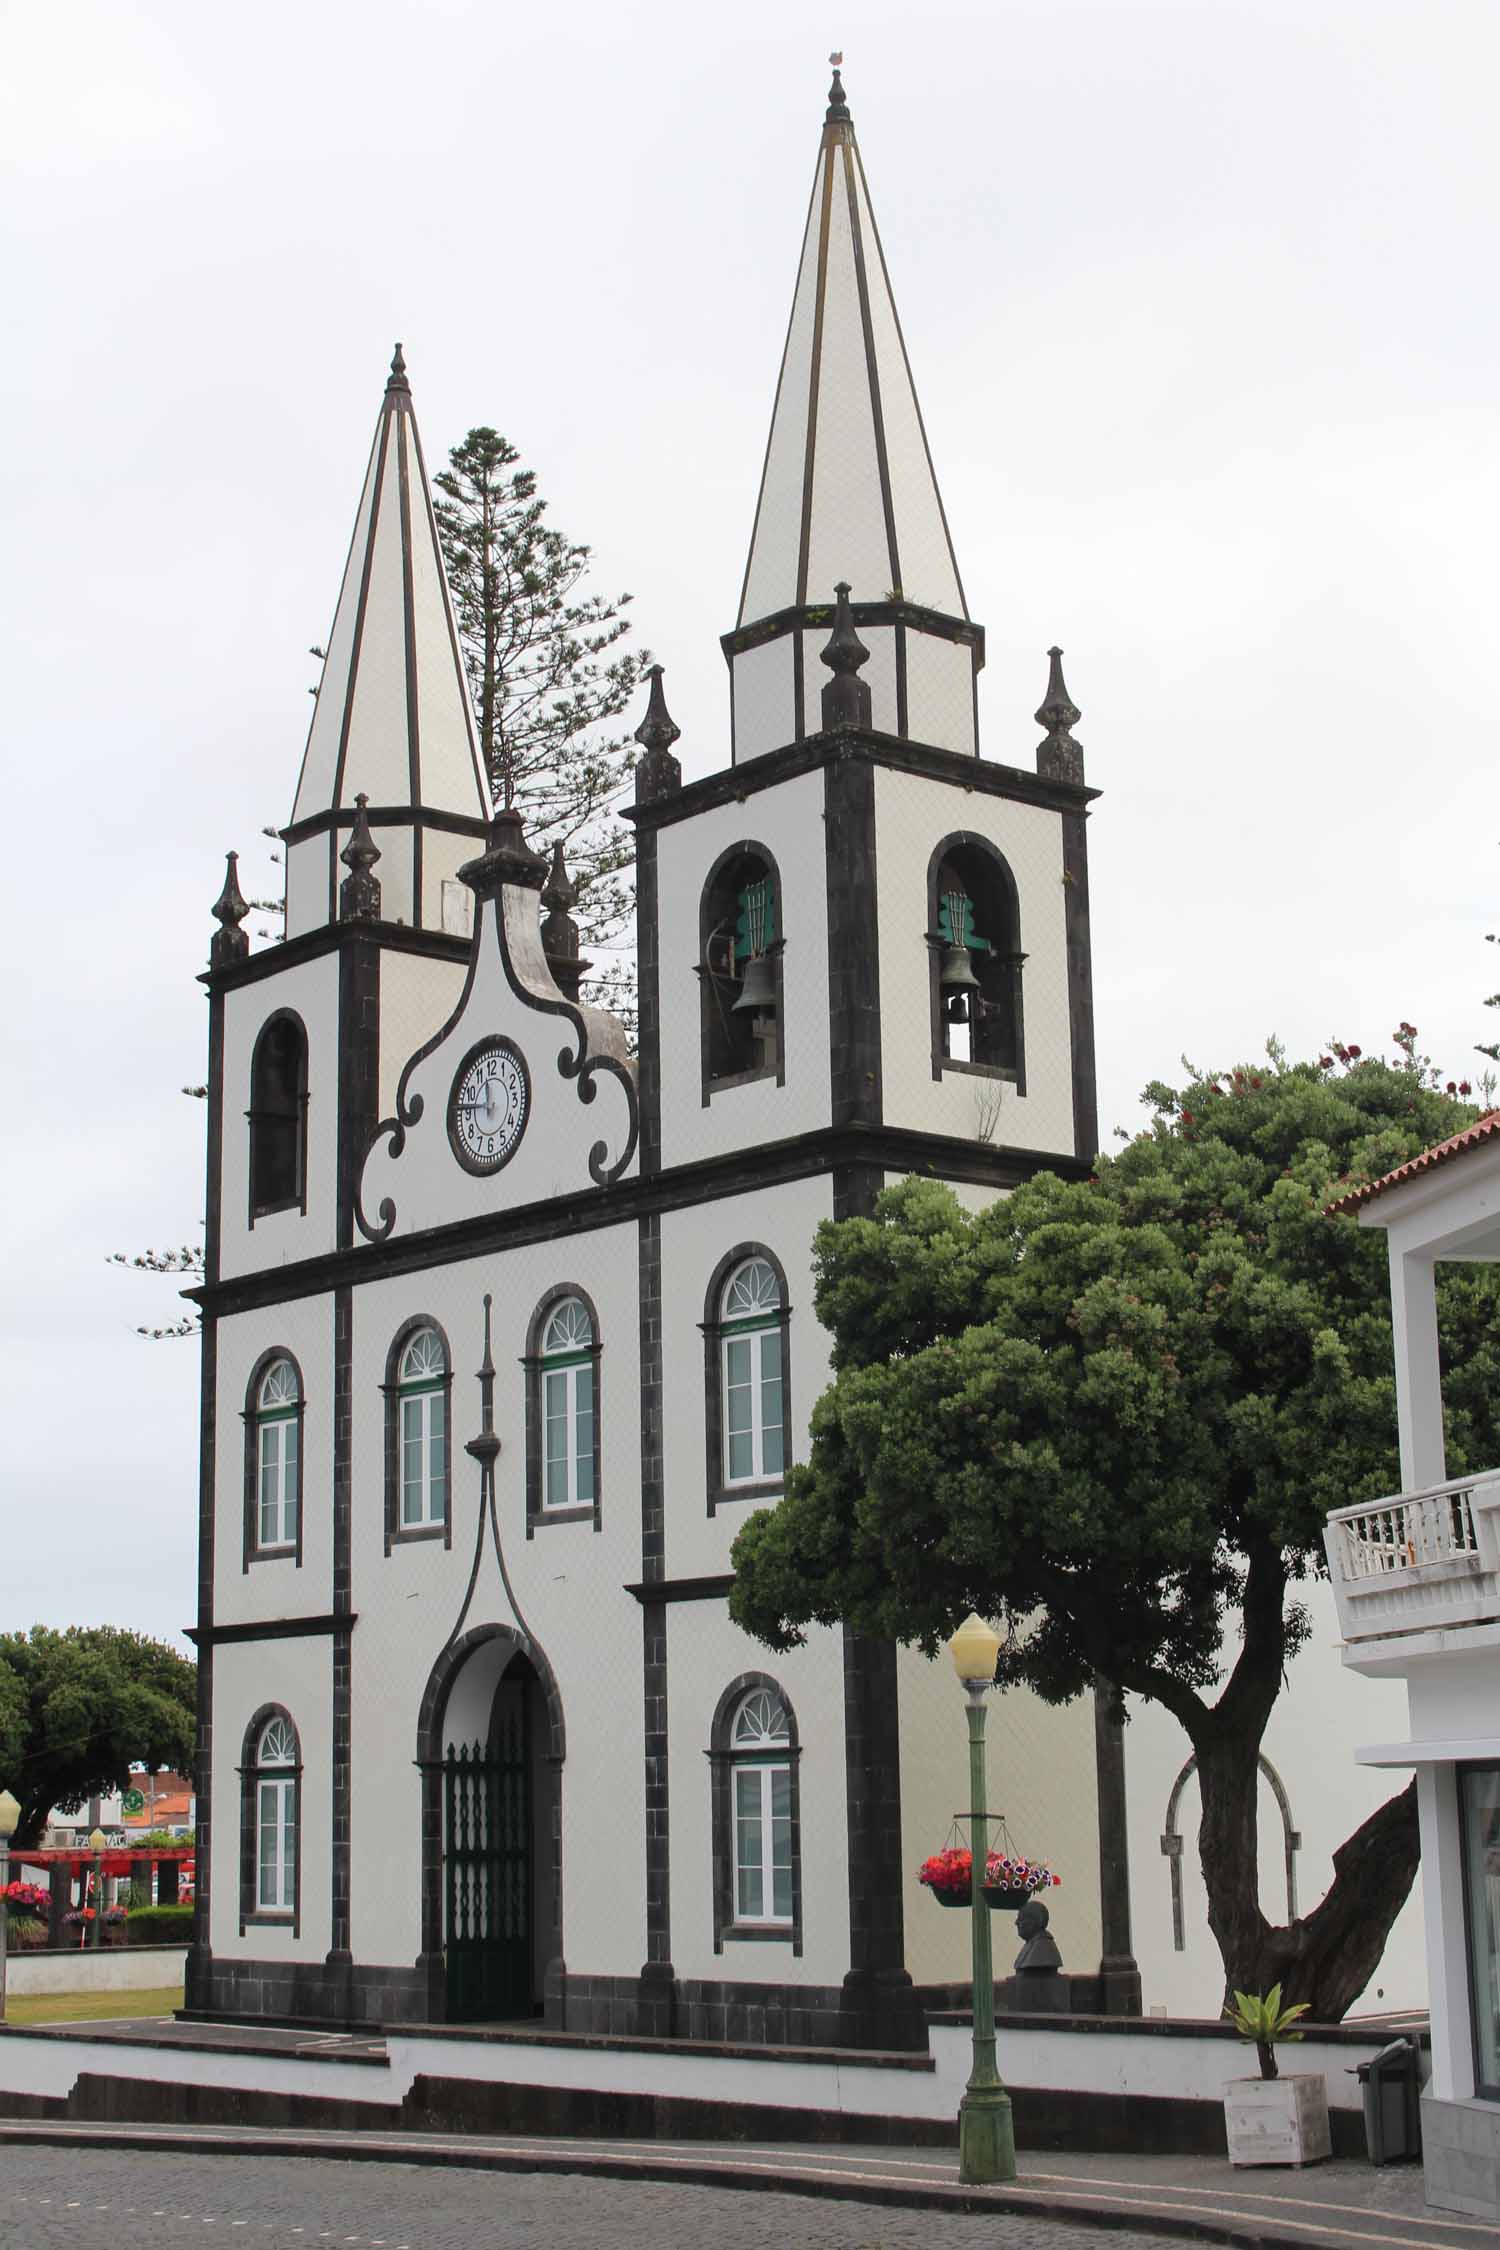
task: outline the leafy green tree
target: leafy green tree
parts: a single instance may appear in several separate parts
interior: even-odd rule
[[[9,1786],[22,1805],[15,1843],[19,1849],[39,1843],[53,1807],[73,1812],[94,1796],[130,1786],[131,1764],[191,1772],[196,1734],[196,1666],[165,1644],[116,1627],[74,1627],[61,1631],[39,1626],[29,1632],[0,1634],[0,1786]]]
[[[497,803],[521,809],[532,846],[549,852],[560,840],[578,896],[576,915],[587,950],[619,950],[633,911],[633,841],[629,828],[610,816],[629,783],[636,755],[630,732],[611,731],[632,701],[649,654],[625,652],[627,593],[612,600],[583,588],[592,551],[547,524],[534,470],[518,467],[518,451],[494,429],[479,426],[451,450],[448,467],[436,477],[435,511],[486,766]],[[596,996],[629,1006],[634,982],[621,965],[593,980]]]
[[[783,1504],[750,1517],[735,1543],[734,1619],[774,1648],[794,1644],[808,1622],[839,1622],[932,1649],[971,1608],[1011,1628],[999,1675],[1061,1703],[1100,1675],[1173,1713],[1196,1751],[1201,1795],[1200,1860],[1228,1991],[1282,1988],[1317,2020],[1338,2020],[1371,1976],[1419,1861],[1414,1783],[1380,1807],[1334,1854],[1334,1881],[1314,1911],[1282,1928],[1267,1922],[1257,1900],[1257,1754],[1274,1703],[1309,1626],[1299,1590],[1321,1567],[1326,1513],[1399,1488],[1385,1238],[1327,1210],[1341,1183],[1377,1177],[1475,1115],[1436,1087],[1410,1036],[1395,1066],[1340,1047],[1316,1062],[1191,1074],[1184,1088],[1148,1088],[1153,1124],[1083,1181],[1042,1173],[975,1216],[942,1184],[912,1180],[885,1191],[873,1217],[823,1224],[816,1245],[816,1310],[833,1338],[834,1381],[814,1409],[809,1460],[790,1474]],[[1439,1268],[1449,1470],[1457,1475],[1500,1458],[1500,1285],[1491,1266]]]

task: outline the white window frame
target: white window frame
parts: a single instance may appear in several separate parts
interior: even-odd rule
[[[295,1549],[300,1531],[301,1483],[301,1393],[296,1369],[289,1357],[278,1357],[266,1370],[256,1396],[256,1472],[255,1501],[256,1551],[263,1554]]]
[[[732,1905],[735,1924],[791,1929],[794,1921],[794,1872],[793,1803],[790,1728],[784,1705],[773,1690],[761,1687],[750,1690],[738,1707],[731,1726],[730,1813],[732,1853]],[[777,1898],[777,1875],[784,1883],[784,1908]],[[775,1809],[780,1794],[783,1810]]]
[[[274,1716],[263,1728],[257,1744],[254,1783],[255,1911],[259,1914],[293,1917],[296,1902],[298,1803],[297,1746],[292,1727],[284,1717]]]
[[[420,1530],[445,1523],[447,1517],[448,1363],[441,1337],[433,1327],[425,1325],[415,1331],[404,1346],[398,1368],[396,1407],[398,1527],[402,1531]],[[417,1447],[418,1473],[415,1479],[408,1476],[409,1446],[414,1442]]]
[[[787,1458],[786,1397],[786,1362],[783,1296],[775,1271],[767,1259],[754,1255],[741,1263],[727,1279],[721,1299],[720,1381],[723,1440],[723,1480],[726,1488],[767,1481],[784,1475]],[[731,1399],[748,1391],[749,1421],[736,1427]],[[749,1466],[734,1469],[734,1440],[749,1436]],[[767,1393],[775,1386],[780,1418],[772,1423],[766,1418]],[[745,1373],[733,1380],[734,1356],[743,1350]]]
[[[596,1378],[594,1325],[582,1300],[570,1295],[553,1308],[544,1328],[540,1374],[541,1465],[541,1500],[543,1509],[593,1507],[597,1501],[599,1465],[595,1455]],[[554,1449],[554,1430],[561,1435],[561,1447]],[[554,1485],[554,1469],[562,1472]]]

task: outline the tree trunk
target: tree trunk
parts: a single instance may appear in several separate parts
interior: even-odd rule
[[[1280,1982],[1284,2006],[1305,2002],[1312,2022],[1340,2022],[1377,1967],[1392,1925],[1411,1890],[1419,1859],[1416,1781],[1376,1810],[1333,1854],[1334,1880],[1314,1912],[1280,1928],[1266,1920],[1259,1907],[1257,1820],[1260,1730],[1224,1724],[1221,1705],[1195,1732],[1202,1812],[1198,1841],[1211,1927],[1225,1965],[1227,2001],[1236,1990],[1261,1996]]]

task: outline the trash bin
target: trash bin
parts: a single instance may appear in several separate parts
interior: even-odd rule
[[[1416,2042],[1401,2036],[1387,2045],[1355,2069],[1362,2089],[1367,2155],[1373,2166],[1421,2156],[1419,2091],[1420,2050]]]

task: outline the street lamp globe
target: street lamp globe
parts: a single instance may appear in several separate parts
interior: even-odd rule
[[[88,1841],[90,1848],[96,1855],[101,1853],[106,1849],[107,1839],[102,1828],[96,1827],[90,1834]]]
[[[966,1686],[980,1684],[987,1686],[993,1684],[997,1661],[1002,1644],[1000,1636],[976,1614],[971,1612],[949,1640],[947,1647],[958,1677]]]
[[[0,1842],[8,1843],[14,1835],[20,1819],[21,1807],[14,1794],[7,1789],[0,1793]]]

